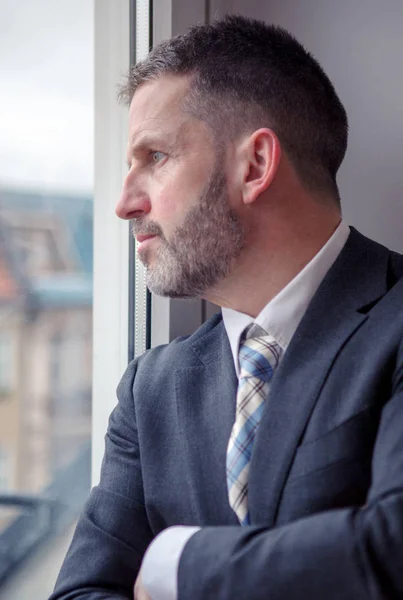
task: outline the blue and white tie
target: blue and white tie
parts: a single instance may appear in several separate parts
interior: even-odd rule
[[[249,469],[255,435],[263,413],[264,402],[268,395],[270,387],[270,382],[283,352],[272,336],[265,335],[248,339],[241,342],[239,352],[240,377],[237,395],[236,418],[230,437],[227,452],[227,481],[230,505],[238,516],[241,526],[250,524],[248,504],[248,481]]]

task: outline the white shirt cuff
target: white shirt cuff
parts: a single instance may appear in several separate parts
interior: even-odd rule
[[[150,596],[152,600],[177,600],[178,592],[178,571],[181,554],[187,542],[193,534],[200,530],[200,527],[180,526],[175,526],[167,529],[160,533],[153,541],[148,548],[143,559],[142,568],[142,582],[145,589]]]

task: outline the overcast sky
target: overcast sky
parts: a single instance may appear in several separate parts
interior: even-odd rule
[[[93,0],[0,0],[0,186],[44,188],[54,190],[87,192],[92,190],[93,180]]]

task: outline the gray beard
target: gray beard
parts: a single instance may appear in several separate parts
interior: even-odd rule
[[[192,298],[200,296],[229,275],[245,243],[245,233],[238,217],[230,207],[226,190],[225,176],[216,168],[200,197],[199,202],[188,211],[183,222],[174,231],[169,242],[165,237],[159,225],[154,222],[147,222],[141,218],[135,220],[132,233],[154,234],[160,237],[153,266],[148,266],[147,254],[140,257],[146,268],[146,283],[150,291],[158,295],[176,298]]]

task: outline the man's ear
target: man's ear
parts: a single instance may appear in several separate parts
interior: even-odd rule
[[[267,128],[261,128],[253,133],[248,140],[246,150],[246,160],[243,181],[243,200],[244,204],[251,204],[272,184],[280,163],[281,153],[281,148],[279,140],[275,132]]]

